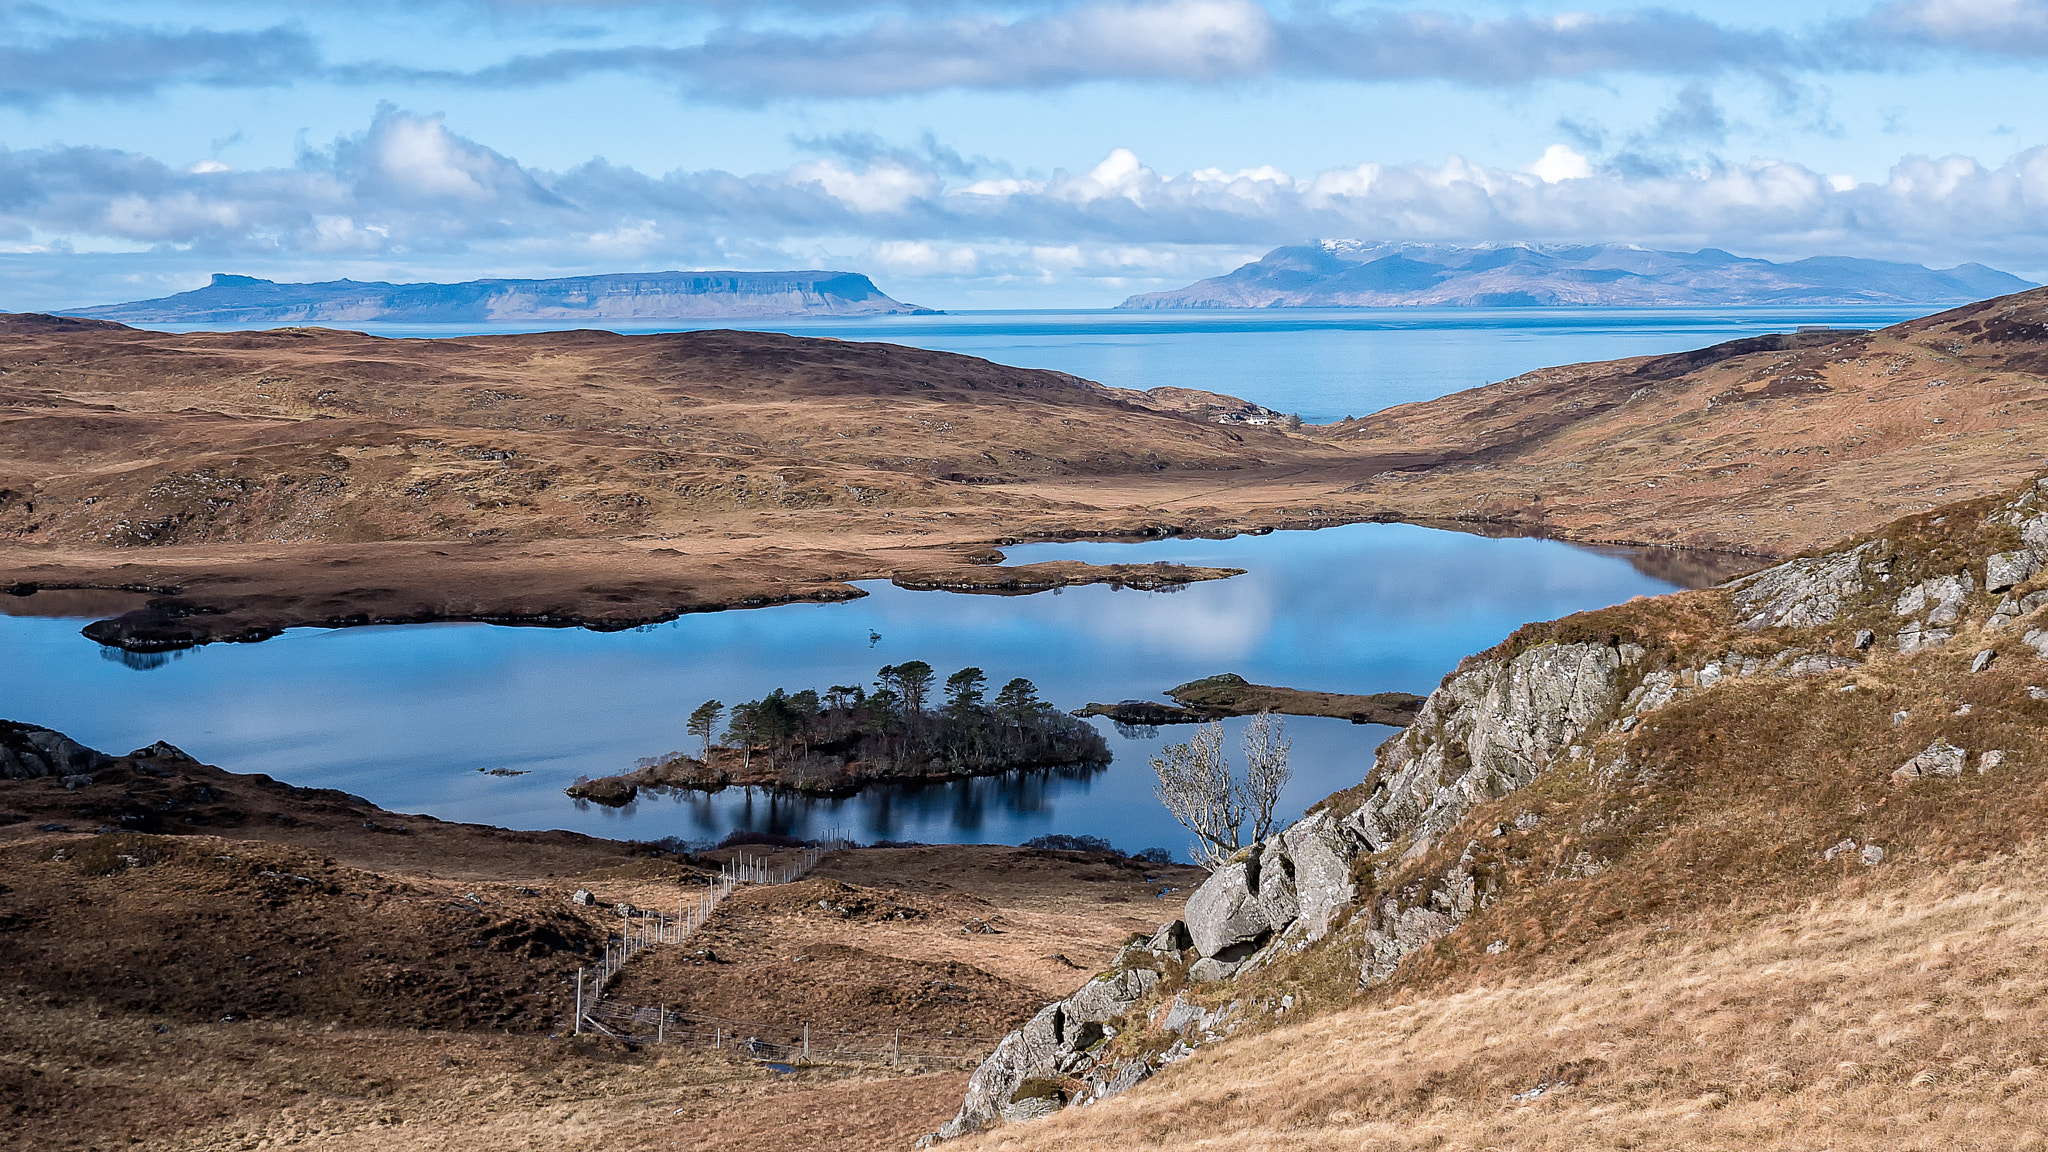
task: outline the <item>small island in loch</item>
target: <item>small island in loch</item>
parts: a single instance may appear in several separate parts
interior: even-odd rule
[[[834,685],[824,692],[775,690],[762,699],[734,705],[728,714],[721,701],[707,701],[691,714],[686,728],[702,743],[696,756],[680,752],[643,759],[633,772],[598,778],[580,778],[565,791],[574,798],[617,807],[634,801],[640,788],[678,788],[714,791],[730,786],[759,787],[816,795],[848,795],[872,784],[936,782],[1022,770],[1106,766],[1112,758],[1106,741],[1094,727],[1040,699],[1032,681],[1019,677],[1006,682],[988,701],[986,673],[966,667],[944,680],[945,701],[935,710],[925,707],[936,679],[933,667],[921,660],[880,668],[873,693],[858,685]],[[727,720],[720,742],[713,742],[722,716]]]
[[[1404,728],[1413,721],[1425,698],[1399,691],[1370,694],[1346,694],[1253,684],[1235,673],[1223,673],[1183,684],[1166,692],[1173,705],[1130,699],[1113,704],[1091,703],[1074,714],[1082,717],[1103,716],[1123,725],[1153,726],[1182,723],[1196,723],[1263,712],[1346,719],[1356,724],[1380,724]]]

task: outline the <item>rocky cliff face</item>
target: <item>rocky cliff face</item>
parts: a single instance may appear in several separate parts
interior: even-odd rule
[[[1496,827],[1470,827],[1473,811],[1570,766],[1592,785],[1639,778],[1628,760],[1628,734],[1672,705],[1730,682],[1835,676],[1873,659],[1902,660],[1970,635],[1991,646],[2023,627],[2024,649],[2048,657],[2048,489],[2046,477],[2008,496],[1911,518],[1828,554],[1788,562],[1689,597],[1686,618],[1700,634],[1637,612],[1633,636],[1621,633],[1627,606],[1523,632],[1444,679],[1408,730],[1383,744],[1355,809],[1322,808],[1229,860],[1189,897],[1183,917],[1120,954],[1115,970],[1044,1012],[985,1063],[961,1111],[937,1138],[1093,1102],[1124,1090],[1249,1017],[1241,999],[1215,1010],[1196,1009],[1180,992],[1162,1001],[1159,986],[1230,984],[1340,931],[1355,958],[1357,986],[1372,986],[1501,896],[1497,873],[1478,863],[1483,840],[1533,828],[1540,818],[1528,812]],[[1892,785],[1999,770],[2015,753],[2003,748],[1968,750],[1942,737],[1889,773]],[[1114,1045],[1118,1020],[1177,1036],[1169,1047],[1138,1051]],[[1885,859],[1884,849],[1844,841],[1820,856],[1827,862],[1847,852],[1867,867]],[[1555,876],[1596,876],[1606,865],[1582,853],[1558,861]],[[1980,673],[1998,657],[1987,645],[1969,665]],[[1088,1022],[1080,1031],[1051,1027],[1061,1018]],[[1558,640],[1557,635],[1607,632],[1601,639]]]

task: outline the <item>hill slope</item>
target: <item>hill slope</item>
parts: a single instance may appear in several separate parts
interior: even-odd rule
[[[1182,289],[1131,296],[1119,308],[1171,308],[1372,307],[1407,306],[1518,307],[1569,305],[1643,306],[1958,303],[2021,291],[2036,285],[1977,263],[1939,271],[1922,266],[1849,257],[1815,257],[1782,264],[1709,249],[1693,253],[1653,251],[1633,245],[1486,244],[1474,246],[1328,240],[1276,249],[1254,262]]]
[[[999,569],[1001,542],[1040,537],[1232,532],[1401,519],[1580,540],[1785,556],[1947,500],[1994,491],[2040,469],[2048,429],[2048,290],[2034,290],[1868,333],[1838,331],[1762,337],[1676,355],[1567,366],[1329,426],[1250,425],[1244,400],[1168,388],[1145,394],[967,357],[888,345],[730,332],[625,336],[593,331],[441,340],[390,340],[316,329],[174,335],[79,319],[0,316],[0,587],[131,587],[166,599],[151,630],[114,629],[108,640],[169,644],[265,635],[289,624],[470,618],[632,625],[694,609],[856,596],[848,580],[889,577],[921,587],[1013,590],[1086,580],[1169,581],[1222,573],[1116,572],[1077,564]]]
[[[1714,589],[1643,600],[1526,628],[1449,675],[1411,727],[1382,746],[1366,779],[1214,873],[1149,944],[1127,947],[1112,972],[1041,1012],[977,1071],[948,1136],[1010,1121],[973,1148],[1149,1148],[1221,1131],[1238,1147],[1674,1147],[1993,1148],[2037,1144],[2048,1084],[2042,921],[2048,890],[2048,478],[2001,497],[1954,504]]]
[[[198,323],[231,324],[391,321],[416,322],[472,322],[554,320],[642,320],[820,315],[849,316],[920,313],[929,311],[888,298],[864,274],[798,270],[794,272],[656,272],[545,279],[496,279],[451,284],[363,282],[281,283],[245,276],[215,274],[209,286],[163,298],[77,309],[65,314],[132,323]]]

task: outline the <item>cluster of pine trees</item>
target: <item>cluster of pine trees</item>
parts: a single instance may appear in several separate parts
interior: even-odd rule
[[[979,667],[964,668],[944,679],[942,700],[933,702],[936,672],[923,660],[881,667],[871,691],[861,685],[834,685],[821,694],[809,689],[792,693],[779,688],[762,698],[727,707],[718,700],[707,701],[691,713],[686,727],[702,743],[701,769],[724,782],[772,782],[803,789],[833,789],[873,779],[987,774],[1025,768],[1107,763],[1111,756],[1105,740],[1091,725],[1066,714],[1039,698],[1034,683],[1015,677],[987,697],[988,676]]]

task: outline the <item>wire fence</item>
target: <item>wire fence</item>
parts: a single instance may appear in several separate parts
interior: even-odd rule
[[[603,1006],[606,987],[632,957],[656,945],[684,943],[709,920],[719,904],[743,884],[782,885],[803,878],[828,852],[853,847],[851,836],[843,829],[832,829],[814,845],[805,848],[792,863],[773,867],[760,857],[743,854],[722,864],[711,886],[694,904],[679,896],[676,915],[625,906],[622,913],[625,923],[619,935],[609,938],[599,963],[593,968],[577,969],[573,1031],[581,1034],[587,1022],[594,1022],[593,1012]]]
[[[849,1064],[865,1066],[928,1066],[936,1064],[975,1067],[991,1052],[1001,1038],[946,1034],[940,1035],[905,1033],[901,1031],[862,1033],[816,1029],[805,1023],[795,1025],[737,1021],[649,1006],[636,1006],[606,1000],[589,1006],[584,1017],[588,1029],[641,1043],[690,1046],[735,1052],[760,1061],[790,1064]]]

